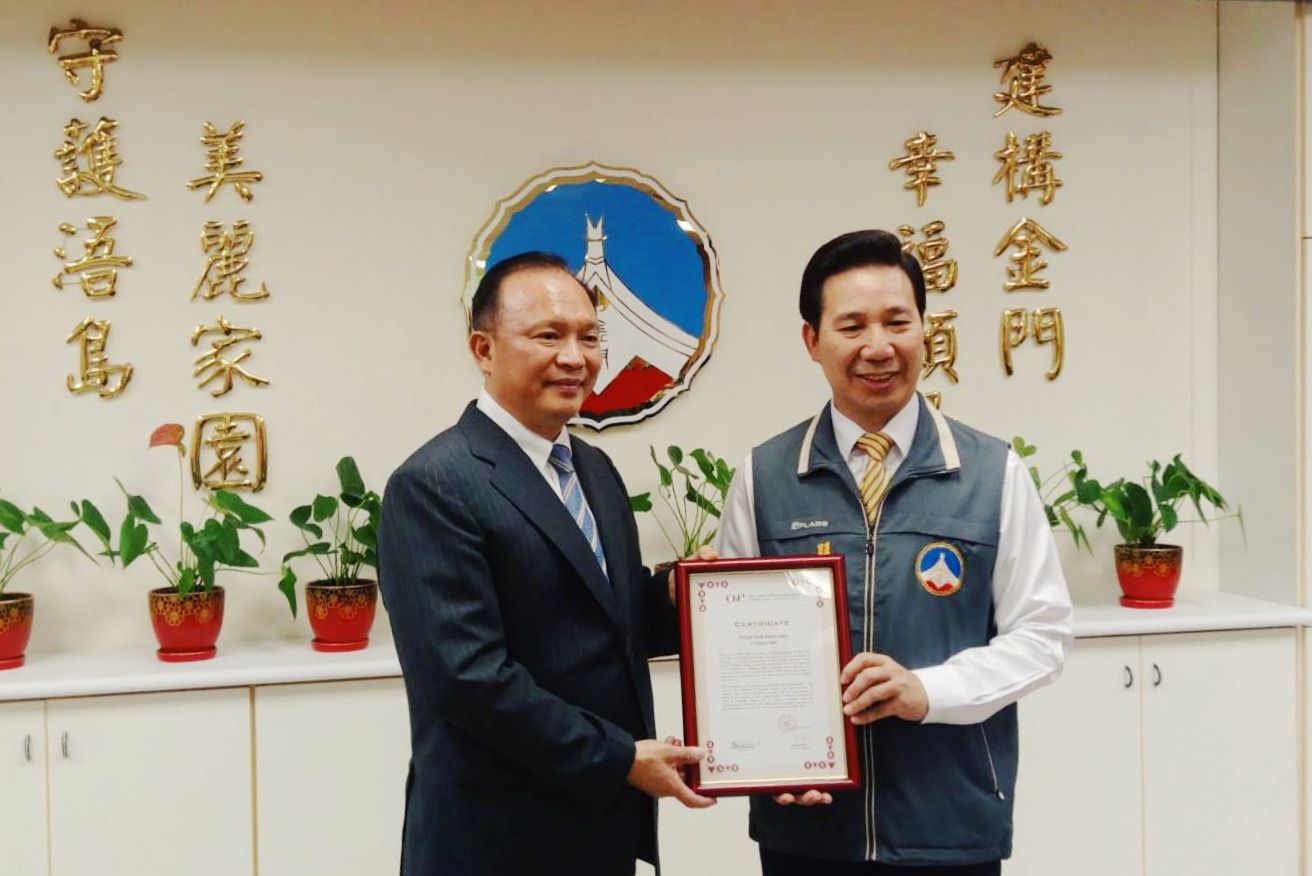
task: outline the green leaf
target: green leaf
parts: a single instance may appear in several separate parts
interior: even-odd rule
[[[227,565],[237,568],[258,568],[259,563],[256,559],[243,550],[239,548],[235,552],[232,559],[227,561]]]
[[[338,505],[337,499],[330,497],[321,495],[317,495],[313,502],[313,517],[316,522],[321,522],[329,518],[337,511]]]
[[[125,518],[120,528],[119,547],[119,555],[125,569],[131,565],[145,551],[148,540],[148,532],[145,525],[136,522],[133,516],[129,514]]]
[[[191,568],[185,568],[180,571],[177,589],[180,595],[185,595],[194,589],[196,582],[196,571]]]
[[[227,490],[218,490],[213,494],[212,499],[214,506],[226,514],[235,517],[244,524],[250,525],[269,522],[274,519],[261,509],[248,503],[235,493]]]
[[[631,510],[636,513],[641,512],[651,512],[653,509],[653,505],[650,492],[629,496],[630,506]]]
[[[81,503],[79,512],[80,519],[97,537],[106,548],[110,548],[111,531],[107,522],[97,507],[88,500],[84,499]]]
[[[297,618],[297,600],[295,587],[297,580],[296,575],[290,567],[284,567],[282,571],[282,575],[278,583],[278,588],[283,594],[287,600],[293,618]]]
[[[290,521],[300,529],[311,534],[316,538],[322,538],[323,534],[322,528],[316,524],[308,522],[312,513],[312,507],[309,505],[303,505],[294,509],[289,516]]]
[[[1042,481],[1037,466],[1029,466],[1028,470],[1036,489],[1042,489]]]
[[[658,460],[655,454],[654,447],[649,447],[651,457],[659,472],[660,480],[660,485],[665,488],[670,488],[673,484],[673,479],[671,471]]]
[[[1178,519],[1178,515],[1174,507],[1168,504],[1161,504],[1158,509],[1162,520],[1162,528],[1164,532],[1169,532],[1177,525]]]
[[[1024,459],[1033,455],[1037,452],[1037,448],[1033,445],[1028,445],[1023,437],[1018,435],[1013,438],[1012,443],[1013,449],[1020,458]]]
[[[721,515],[719,509],[715,507],[713,503],[699,493],[688,484],[685,496],[685,500],[692,503],[706,512],[710,515],[719,518]]]
[[[366,488],[355,461],[352,457],[346,456],[339,460],[336,466],[336,470],[341,488],[343,494],[355,497],[363,497],[366,492]]]
[[[215,563],[213,557],[208,555],[197,555],[197,572],[203,590],[207,592],[212,590],[215,582]]]
[[[151,523],[159,525],[161,521],[144,498],[137,495],[128,495],[128,509],[136,518]]]
[[[21,535],[24,531],[24,523],[26,516],[19,507],[5,500],[0,499],[0,525],[11,532]]]
[[[670,460],[677,467],[682,461],[684,455],[682,449],[675,445],[670,445],[667,449],[667,453]]]
[[[352,530],[352,534],[355,538],[362,546],[371,547],[377,547],[377,533],[376,526],[372,523],[367,523]]]
[[[2,551],[4,547],[5,542],[13,533],[7,532],[0,532],[0,551]]]
[[[708,456],[706,451],[700,448],[692,450],[690,455],[694,460],[703,477],[709,482],[715,480],[715,468]]]

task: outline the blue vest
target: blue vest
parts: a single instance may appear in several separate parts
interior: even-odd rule
[[[920,415],[911,449],[895,474],[873,528],[868,526],[857,486],[836,443],[829,409],[753,450],[752,467],[756,529],[762,556],[829,553],[845,555],[852,650],[884,653],[911,670],[938,665],[960,651],[988,644],[995,632],[991,582],[998,541],[1007,445],[946,417],[918,396]],[[763,794],[751,800],[750,835],[768,849],[794,855],[852,861],[876,859],[892,865],[959,865],[1009,857],[1018,748],[1016,707],[1012,704],[978,725],[918,724],[890,717],[858,729],[858,754],[865,779],[861,790],[835,794],[832,806],[780,806]]]

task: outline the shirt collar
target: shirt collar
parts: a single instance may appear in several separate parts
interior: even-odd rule
[[[908,402],[892,417],[881,431],[891,439],[894,445],[904,458],[908,454],[916,432],[920,410],[919,405],[919,392],[913,394]],[[844,459],[850,458],[855,449],[856,443],[867,431],[840,411],[831,402],[830,409],[836,444]]]
[[[476,403],[477,408],[505,432],[524,452],[538,469],[545,469],[548,464],[551,451],[554,444],[561,444],[570,449],[569,434],[563,426],[554,443],[529,429],[496,401],[485,388],[480,393]]]

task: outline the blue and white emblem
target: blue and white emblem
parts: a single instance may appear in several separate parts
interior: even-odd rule
[[[964,579],[964,559],[958,547],[946,542],[937,541],[927,544],[919,553],[916,560],[916,575],[923,588],[932,595],[942,597],[953,595],[960,590]]]
[[[464,300],[466,311],[482,273],[502,259],[525,250],[548,250],[564,257],[580,281],[596,294],[604,358],[591,395],[585,400],[576,423],[597,429],[616,424],[637,422],[658,412],[690,387],[692,380],[711,355],[717,339],[722,292],[719,285],[718,259],[707,231],[693,217],[686,202],[667,191],[657,180],[636,170],[593,164],[556,168],[534,177],[497,205],[475,239],[470,251]]]

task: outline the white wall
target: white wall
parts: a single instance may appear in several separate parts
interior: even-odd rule
[[[265,4],[234,0],[218,15],[197,5],[125,0],[97,4],[95,16],[126,31],[102,101],[84,107],[45,51],[44,34],[69,11],[62,4],[34,3],[0,9],[0,107],[5,107],[4,208],[0,210],[0,319],[6,348],[0,402],[8,426],[0,460],[0,496],[53,508],[83,494],[121,513],[111,473],[171,511],[177,490],[168,450],[145,451],[151,428],[215,410],[258,410],[269,422],[271,483],[255,500],[279,515],[332,484],[332,462],[351,452],[376,488],[413,447],[453,421],[479,384],[465,353],[459,299],[468,244],[496,201],[545,168],[594,160],[642,168],[688,202],[717,246],[726,296],[719,346],[689,392],[651,422],[598,435],[636,492],[654,486],[646,445],[699,444],[732,458],[819,408],[826,385],[801,348],[795,300],[800,269],[816,246],[842,230],[944,219],[962,274],[956,289],[930,306],[959,310],[961,385],[946,389],[945,411],[1001,436],[1023,433],[1041,447],[1045,469],[1076,446],[1110,479],[1180,450],[1207,476],[1216,471],[1216,8],[1210,3],[1156,0],[974,4],[675,2],[622,6],[591,0],[555,5],[507,2]],[[152,641],[144,609],[149,569],[114,575],[63,556],[14,585],[39,594],[35,649]],[[62,124],[104,114],[121,121],[122,184],[149,193],[150,201],[66,200],[53,186]],[[117,215],[119,250],[138,259],[108,304],[51,289],[58,224],[101,213]],[[258,238],[248,275],[274,292],[264,305],[188,302],[202,263],[198,237],[205,219],[251,218]],[[217,405],[190,380],[190,330],[222,314],[265,331],[248,365],[274,382],[264,391],[241,386]],[[1065,186],[1051,206],[1006,202],[991,181],[1005,132],[1054,131]],[[138,366],[130,391],[109,403],[63,389],[76,357],[63,338],[88,313],[115,320],[111,353]],[[246,120],[245,165],[267,174],[250,206],[224,191],[208,208],[183,185],[202,169],[201,124]],[[994,63],[1033,37],[1052,50],[1050,102],[1067,110],[1046,124],[1015,112],[993,119]],[[1022,348],[1015,378],[1003,378],[996,339],[1002,309],[1062,306],[1068,331],[1067,364],[1056,383],[1043,380],[1046,350]],[[1003,262],[991,250],[1008,225],[1028,213],[1071,245],[1051,259],[1047,295],[1003,295]],[[225,639],[305,634],[287,616],[271,579],[231,581]],[[958,155],[923,209],[886,165],[922,126]],[[1108,600],[1115,591],[1106,532],[1093,559],[1062,546],[1078,597]],[[1189,535],[1188,589],[1221,587],[1212,536]],[[653,562],[668,553],[648,520],[644,543]],[[276,559],[294,540],[278,528],[266,556]]]

